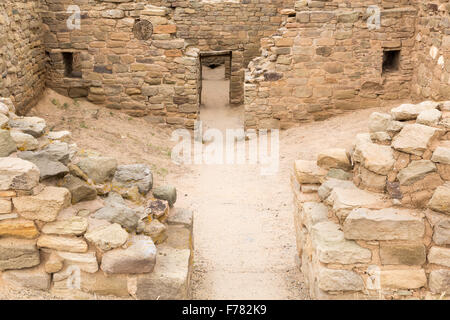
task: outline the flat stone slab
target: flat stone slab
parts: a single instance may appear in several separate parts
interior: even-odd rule
[[[58,251],[57,254],[64,262],[65,266],[69,266],[73,265],[79,267],[81,271],[88,273],[93,273],[98,272],[99,268],[95,252],[78,253],[70,252],[64,252]],[[64,276],[64,270],[59,274],[60,278]],[[58,277],[58,275],[55,276]]]
[[[450,267],[450,248],[440,247],[434,246],[430,248],[428,255],[428,259],[429,263],[435,264],[447,267]]]
[[[373,143],[363,143],[359,144],[357,150],[360,158],[360,162],[362,166],[371,171],[378,174],[383,175],[387,175],[392,168],[395,162],[392,149],[390,146],[386,146]]]
[[[437,171],[436,165],[432,161],[428,160],[415,160],[410,163],[407,167],[400,170],[397,177],[401,185],[407,186],[412,184],[418,181],[423,179],[427,174]]]
[[[36,240],[28,240],[12,238],[0,238],[0,271],[11,269],[20,269],[32,267],[38,265],[40,262],[40,257],[39,252],[36,246]]]
[[[318,195],[321,200],[325,200],[331,193],[334,188],[351,189],[357,189],[357,188],[352,181],[340,180],[341,179],[328,178],[318,189]]]
[[[166,221],[168,225],[183,225],[187,227],[188,229],[192,229],[193,225],[193,219],[194,219],[192,210],[184,208],[175,208],[170,211],[170,212],[168,217]]]
[[[438,293],[449,292],[450,290],[450,270],[444,269],[440,269],[438,270],[434,270],[430,272],[429,279],[429,285],[430,291],[434,293]]]
[[[85,237],[88,241],[93,243],[97,247],[104,251],[110,250],[122,246],[128,239],[128,234],[126,230],[122,228],[119,224],[115,223],[104,227],[97,228],[85,234]]]
[[[67,235],[82,235],[86,231],[88,226],[88,222],[86,218],[82,217],[75,216],[70,218],[49,223],[45,224],[42,228],[42,232],[46,234]]]
[[[26,288],[41,290],[47,290],[50,288],[51,280],[51,276],[47,273],[45,271],[43,267],[38,266],[38,267],[31,268],[19,270],[10,270],[3,272],[2,276],[5,281],[10,284]]]
[[[408,270],[403,270],[382,270],[380,273],[380,284],[382,289],[417,289],[426,286],[427,282],[427,278],[424,269]]]
[[[335,168],[347,170],[351,169],[351,164],[346,150],[341,148],[332,148],[321,151],[318,155],[317,160],[318,166],[327,170],[331,168]]]
[[[419,124],[406,124],[397,136],[395,136],[392,143],[392,147],[397,150],[407,153],[415,155],[422,156],[426,149],[429,147],[430,143],[437,133],[438,129],[423,125]]]
[[[321,290],[329,292],[330,291],[360,291],[364,289],[364,283],[361,277],[356,273],[352,271],[348,270],[337,270],[333,269],[321,268],[318,274],[318,286]]]
[[[300,212],[300,217],[302,222],[309,231],[316,223],[328,220],[328,209],[323,203],[313,202],[305,202]]]
[[[450,164],[450,148],[442,147],[443,146],[438,146],[433,153],[431,160],[431,161],[444,164]]]
[[[294,171],[298,182],[302,184],[316,184],[321,183],[321,180],[326,176],[327,172],[326,170],[321,168],[317,165],[316,161],[300,160],[296,160],[294,164]]]
[[[424,236],[425,227],[423,219],[413,215],[413,211],[406,209],[401,209],[389,208],[378,210],[373,210],[362,208],[351,211],[347,217],[343,225],[344,234],[346,239],[363,240],[419,240]]]
[[[51,235],[42,235],[38,238],[37,245],[39,247],[46,248],[61,251],[65,251],[79,253],[85,253],[88,249],[87,243],[83,239],[75,237],[67,237]]]
[[[382,242],[380,245],[380,253],[381,263],[384,265],[423,265],[426,261],[426,249],[424,245],[420,242],[414,243],[406,243],[402,242],[398,243]]]
[[[37,237],[39,233],[34,222],[29,220],[21,219],[6,219],[4,220],[0,220],[0,237],[13,237],[29,239],[33,239]]]
[[[449,214],[450,214],[450,184],[447,183],[443,185],[436,188],[431,199],[430,200],[428,204],[428,207],[433,210],[444,213]]]

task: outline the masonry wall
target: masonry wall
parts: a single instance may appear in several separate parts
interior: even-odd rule
[[[35,103],[44,87],[45,71],[45,55],[42,37],[42,26],[40,17],[37,8],[37,1],[15,0],[2,0],[0,6],[0,96],[5,97],[11,97],[16,105],[18,113],[24,113],[30,109]]]
[[[450,99],[450,3],[447,1],[417,1],[418,14],[417,25],[417,33],[415,46],[416,58],[415,66],[416,70],[413,78],[412,91],[418,99],[423,98],[438,100]]]
[[[367,22],[368,16],[366,3],[336,1],[332,2],[312,2],[298,2],[294,10],[284,10],[285,19],[277,33],[271,37],[262,39],[262,55],[251,62],[246,78],[245,96],[246,120],[246,127],[277,127],[286,128],[307,121],[324,119],[337,114],[363,108],[376,107],[409,97],[410,93],[410,83],[413,76],[413,56],[416,16],[416,9],[405,2],[407,6],[390,9],[392,2],[377,3],[381,9],[381,23],[380,28],[369,29]],[[390,72],[383,72],[383,51],[401,50],[398,70]]]
[[[135,0],[118,2],[104,1],[42,0],[42,15],[46,30],[45,43],[49,58],[47,85],[61,93],[76,98],[85,96],[91,101],[113,109],[119,109],[133,116],[146,116],[152,121],[188,127],[192,127],[198,115],[198,80],[199,66],[198,51],[187,49],[185,41],[176,35],[177,27],[171,17],[171,10],[166,7],[153,6],[147,1]],[[71,14],[67,12],[68,5],[78,5],[81,10],[81,30],[72,30],[68,28],[67,21]],[[79,61],[81,77],[67,76],[63,56],[69,52]],[[133,32],[138,21],[150,21],[154,27],[150,38],[143,38]]]

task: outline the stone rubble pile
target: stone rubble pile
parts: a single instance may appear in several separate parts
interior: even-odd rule
[[[299,261],[312,298],[319,299],[416,299],[420,298],[439,299],[450,291],[450,101],[440,102],[425,101],[417,104],[403,104],[386,113],[373,112],[369,120],[369,132],[357,135],[351,150],[335,148],[324,150],[319,154],[316,161],[297,160],[294,165],[294,173],[291,178],[296,208],[294,215]]]
[[[188,295],[193,246],[192,237],[193,216],[190,210],[172,208],[176,200],[176,189],[171,186],[161,186],[154,189],[152,172],[146,164],[119,165],[115,159],[90,151],[78,151],[75,143],[70,143],[71,137],[69,131],[49,132],[44,120],[37,117],[20,117],[16,115],[14,107],[10,100],[3,98],[0,108],[0,276],[7,285],[50,291],[57,296],[73,298],[92,298],[96,295],[111,295],[141,299],[186,299]]]

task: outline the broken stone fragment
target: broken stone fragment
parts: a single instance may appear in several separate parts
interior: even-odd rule
[[[356,273],[352,271],[348,270],[338,270],[325,268],[321,268],[318,274],[318,285],[321,290],[326,291],[359,291],[364,289],[364,283],[361,277]]]
[[[59,140],[63,142],[66,142],[70,140],[71,138],[71,132],[69,131],[52,131],[47,134],[47,138],[51,140]]]
[[[434,172],[437,170],[435,165],[432,161],[428,160],[415,160],[410,163],[407,167],[399,171],[397,176],[399,181],[402,186],[407,186],[412,184],[418,181],[423,179],[427,174]]]
[[[45,272],[50,273],[56,273],[62,270],[63,266],[63,259],[55,252],[51,252],[49,257],[44,266]]]
[[[442,114],[439,110],[435,109],[432,109],[428,110],[421,111],[417,118],[416,122],[420,124],[431,126],[436,125],[438,124],[441,118]]]
[[[169,212],[169,208],[168,201],[164,200],[150,200],[147,204],[145,211],[146,214],[154,219],[157,219],[164,220],[167,216]]]
[[[65,235],[82,235],[86,231],[88,224],[87,219],[82,217],[75,216],[70,218],[49,223],[45,224],[42,228],[42,232],[46,234]]]
[[[430,272],[429,279],[429,285],[430,291],[434,293],[438,293],[449,292],[450,290],[450,270],[447,270],[442,269],[438,270],[434,270]]]
[[[430,200],[428,204],[428,207],[433,210],[444,213],[449,214],[450,214],[450,185],[447,183],[443,185],[436,188],[431,199]]]
[[[447,267],[450,267],[450,248],[447,248],[435,246],[431,247],[429,251],[428,258],[429,263],[435,264]]]
[[[101,268],[105,273],[122,274],[135,274],[152,272],[154,268],[156,260],[156,248],[151,238],[144,236],[134,236],[130,241],[130,246],[125,249],[119,248],[108,251],[102,257]]]
[[[74,266],[78,267],[82,271],[89,273],[94,273],[98,271],[98,264],[95,252],[78,253],[70,252],[65,252],[59,251],[57,253],[60,258],[63,259],[65,266]],[[63,278],[66,274],[67,268],[65,271],[64,269],[53,276],[56,278]]]
[[[52,160],[44,156],[39,152],[26,151],[18,153],[18,157],[25,160],[29,161],[35,164],[39,168],[40,174],[40,179],[43,180],[53,177],[61,177],[69,172],[68,168],[63,164],[61,162]]]
[[[145,235],[150,236],[155,244],[160,244],[166,240],[167,238],[166,229],[167,231],[167,226],[162,223],[158,220],[154,219],[150,222],[145,224],[145,226],[143,232]]]
[[[444,164],[450,164],[450,148],[440,146],[438,147],[437,147],[433,153],[431,160],[431,161]]]
[[[371,171],[377,174],[382,175],[387,175],[392,168],[395,163],[395,161],[392,148],[389,146],[380,145],[376,144],[369,142],[371,143],[363,143],[358,145],[354,152],[358,154],[358,162],[360,162],[362,166]]]
[[[169,204],[170,207],[174,207],[173,206],[177,199],[177,195],[176,188],[172,186],[166,185],[168,186],[164,186],[158,187],[152,190],[153,195],[156,199],[167,200]]]
[[[10,133],[11,137],[14,141],[16,144],[18,150],[23,151],[30,151],[38,149],[39,145],[39,144],[38,140],[31,135],[24,133],[20,131],[11,131]]]
[[[415,155],[422,156],[425,151],[429,146],[433,138],[436,137],[439,131],[435,128],[419,124],[406,124],[397,136],[395,136],[392,143],[392,147],[397,150],[400,151]]]
[[[399,120],[403,121],[408,120],[413,120],[417,118],[418,116],[422,111],[436,109],[438,105],[437,103],[425,101],[425,102],[420,103],[415,105],[416,104],[403,104],[398,107],[392,109],[391,112],[392,115],[395,120]]]
[[[327,173],[325,169],[319,167],[316,161],[296,160],[294,164],[294,170],[297,180],[301,184],[305,183],[308,184],[316,184],[321,183]]]
[[[60,251],[65,251],[79,253],[83,253],[87,251],[88,247],[84,240],[76,237],[67,237],[52,235],[41,235],[37,241],[37,246],[40,248],[45,248],[52,249]]]
[[[450,219],[442,219],[434,225],[433,240],[436,244],[441,245],[446,245],[450,244]]]

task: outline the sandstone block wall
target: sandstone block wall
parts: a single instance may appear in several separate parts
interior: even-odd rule
[[[0,4],[0,96],[5,97],[10,97],[14,100],[18,113],[24,113],[33,107],[44,88],[45,82],[45,55],[43,39],[42,22],[38,9],[38,1],[14,0],[3,0]]]
[[[199,98],[198,89],[199,67],[198,50],[188,50],[185,40],[177,36],[177,26],[172,18],[172,11],[167,7],[154,6],[146,1],[85,1],[77,3],[67,0],[41,0],[42,17],[45,27],[45,45],[50,58],[48,66],[47,85],[59,92],[74,98],[86,96],[90,101],[104,105],[109,108],[120,109],[134,116],[147,116],[156,122],[192,127],[199,111]],[[66,23],[71,14],[67,12],[67,6],[77,4],[81,10],[81,30],[70,30]],[[64,56],[70,53],[80,61],[79,77],[68,76],[65,71]],[[150,38],[144,39],[134,32],[139,21],[150,21],[154,27]]]
[[[71,134],[67,131],[50,132],[44,120],[37,117],[19,117],[14,112],[14,106],[10,99],[2,99],[0,105],[0,283],[4,290],[25,288],[50,292],[53,298],[64,299],[95,299],[99,296],[111,296],[140,299],[189,299],[191,268],[193,257],[193,211],[174,207],[177,197],[176,188],[172,186],[155,186],[150,166],[143,164],[133,164],[119,165],[115,159],[91,150],[79,151],[71,139]]]
[[[450,213],[449,209],[450,193],[448,169],[450,162],[450,144],[449,137],[450,101],[438,103],[426,101],[418,104],[404,104],[392,109],[389,114],[373,113],[370,118],[368,133],[358,134],[351,150],[336,148],[324,150],[318,154],[316,161],[299,160],[295,162],[293,175],[291,179],[296,209],[294,215],[299,261],[313,299],[435,299],[445,298],[450,288]]]
[[[393,6],[392,2],[374,3],[379,5],[381,10],[381,24],[379,29],[369,29],[367,23],[367,2],[327,1],[314,1],[310,2],[298,1],[294,10],[286,10],[282,12],[285,18],[280,29],[271,37],[262,39],[262,55],[251,62],[246,76],[245,95],[246,127],[277,127],[286,128],[304,121],[321,120],[336,114],[357,109],[379,106],[409,97],[411,82],[414,73],[413,52],[417,10],[407,2]],[[397,71],[383,71],[383,59],[384,51],[400,50],[400,60]]]
[[[415,72],[412,85],[412,91],[416,97],[420,97],[437,100],[446,99],[450,99],[450,4],[446,1],[417,1],[418,14],[415,47]]]

